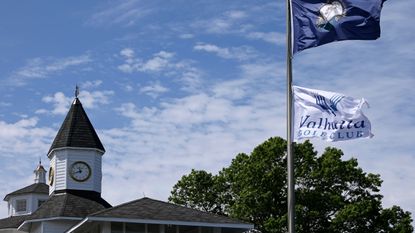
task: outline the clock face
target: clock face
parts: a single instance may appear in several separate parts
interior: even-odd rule
[[[49,175],[48,176],[49,180],[48,184],[49,182],[49,185],[53,185],[54,181],[54,171],[52,167],[50,167],[49,170]]]
[[[91,170],[88,164],[84,162],[80,161],[73,163],[69,171],[70,175],[75,181],[82,182],[88,180],[91,174]]]

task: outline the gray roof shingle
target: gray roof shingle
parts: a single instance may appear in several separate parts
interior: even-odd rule
[[[214,223],[231,224],[247,224],[247,223],[224,216],[217,215],[169,203],[148,198],[139,199],[107,209],[91,215],[89,216],[97,217],[120,218],[154,220],[175,221],[194,222]]]
[[[30,215],[23,215],[19,216],[15,216],[9,217],[2,219],[0,219],[0,229],[3,229],[16,228],[22,224],[26,219],[30,217]]]
[[[67,115],[52,144],[48,152],[48,154],[53,150],[59,148],[70,147],[93,148],[106,152],[97,134],[80,102],[78,98],[75,98]]]
[[[70,193],[61,193],[51,195],[48,200],[44,203],[33,213],[29,215],[14,216],[2,219],[0,219],[0,229],[13,228],[18,228],[24,221],[29,220],[44,219],[58,217],[78,217],[81,219],[91,214],[105,209],[111,207],[110,204],[100,197],[96,197],[90,198]]]
[[[91,214],[105,209],[111,206],[104,199],[98,200],[94,200],[84,197],[68,193],[62,193],[60,194],[55,194],[51,195],[49,199],[44,203],[31,215],[29,219],[40,219],[56,217],[78,217],[83,218]]]
[[[7,201],[10,196],[13,196],[23,194],[34,193],[45,194],[49,194],[49,187],[47,184],[41,183],[35,183],[31,185],[30,185],[18,190],[8,194],[5,196],[4,200]]]

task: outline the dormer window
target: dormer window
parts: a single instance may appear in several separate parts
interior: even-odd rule
[[[44,203],[47,201],[45,200],[38,200],[38,208]]]
[[[27,210],[27,206],[26,199],[19,199],[21,200],[16,200],[16,212],[23,212]]]

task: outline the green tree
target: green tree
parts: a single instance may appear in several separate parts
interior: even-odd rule
[[[382,232],[400,233],[413,232],[411,214],[397,206],[390,208],[383,208],[381,203],[382,197],[379,192],[382,181],[379,175],[366,173],[359,167],[356,159],[342,160],[343,152],[335,148],[327,148],[322,155],[318,156],[311,143],[308,141],[294,145],[295,160],[296,194],[296,232],[313,233],[351,233]],[[190,174],[183,176],[173,188],[169,201],[186,206],[218,214],[227,215],[254,223],[257,229],[263,232],[287,232],[287,200],[286,141],[281,138],[271,138],[255,148],[250,155],[242,153],[236,156],[229,167],[223,168],[217,176],[203,171],[192,170]]]
[[[221,177],[217,176],[213,176],[212,174],[205,171],[197,171],[192,169],[191,173],[182,177],[180,181],[173,187],[172,193],[176,194],[169,197],[169,201],[173,202],[177,204],[196,209],[217,214],[224,214],[226,200],[222,198],[222,197],[225,192],[226,191],[222,189],[223,185],[222,181],[220,181]],[[186,197],[185,199],[181,197]]]

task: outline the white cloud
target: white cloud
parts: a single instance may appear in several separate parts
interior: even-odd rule
[[[192,24],[193,27],[196,28],[202,29],[209,33],[219,33],[217,34],[227,33],[225,34],[243,30],[244,25],[240,23],[244,20],[247,16],[246,12],[242,11],[229,11],[224,13],[219,17],[203,20],[197,21]]]
[[[58,92],[52,95],[43,97],[42,100],[43,102],[48,103],[52,103],[54,108],[51,111],[52,114],[56,114],[61,115],[66,114],[68,111],[68,107],[73,99],[69,97],[66,97],[63,92]],[[44,109],[40,110],[42,111],[37,111],[37,113],[45,113]]]
[[[250,32],[246,34],[247,38],[254,39],[262,40],[266,42],[278,45],[285,45],[286,37],[284,33],[274,32]]]
[[[143,17],[150,14],[153,10],[149,7],[145,6],[143,1],[133,0],[126,0],[124,1],[114,1],[110,2],[100,10],[93,14],[86,22],[87,25],[96,26],[111,26],[115,25],[126,26],[133,26]]]
[[[117,66],[119,70],[125,73],[129,73],[144,72],[150,74],[157,74],[162,71],[164,72],[164,75],[176,78],[179,82],[180,81],[183,85],[181,89],[192,92],[196,90],[201,84],[201,76],[203,75],[200,70],[193,66],[193,62],[188,60],[184,60],[176,61],[174,53],[165,51],[161,51],[154,53],[152,57],[146,60],[141,59],[136,57],[134,51],[130,48],[121,50],[124,59],[123,64]]]
[[[260,31],[261,25],[264,21],[272,21],[275,23],[273,19],[269,19],[264,13],[265,9],[269,10],[271,9],[279,10],[280,7],[277,2],[276,4],[268,4],[249,9],[244,10],[229,11],[224,13],[218,17],[196,21],[190,25],[199,32],[201,31],[210,34],[232,34],[249,39],[260,40],[276,45],[283,46],[285,43],[285,33],[275,31],[265,32]]]
[[[132,58],[134,57],[134,53],[133,49],[129,48],[125,48],[120,51],[120,55],[121,55],[127,58],[127,59]]]
[[[191,92],[197,92],[198,90],[202,85],[202,80],[203,72],[196,68],[191,66],[191,65],[183,63],[182,64],[181,62],[180,67],[181,72],[179,78],[183,84],[184,85],[180,88],[183,90]]]
[[[81,91],[79,95],[79,97],[84,107],[92,109],[97,107],[101,105],[105,105],[110,103],[110,97],[115,94],[114,93],[113,91],[91,91],[93,92],[85,91]]]
[[[14,123],[8,123],[0,120],[0,151],[1,157],[12,157],[15,155],[28,155],[27,153],[30,152],[29,155],[34,157],[39,156],[39,154],[45,154],[49,145],[44,141],[48,141],[55,131],[49,128],[42,128],[37,126],[39,119],[35,117],[21,119]],[[12,152],[14,154],[9,154]]]
[[[150,96],[154,98],[156,98],[161,94],[167,92],[169,89],[163,86],[158,82],[157,83],[153,83],[152,85],[145,86],[140,88],[140,93],[143,93]]]
[[[153,57],[145,61],[138,59],[134,58],[134,51],[128,48],[123,50],[119,53],[125,57],[124,64],[118,66],[119,70],[126,73],[139,72],[158,72],[171,66],[171,58],[175,55],[169,52],[163,51],[153,54]]]
[[[0,103],[0,107],[8,107],[12,105],[11,103],[7,102],[5,102],[1,101]]]
[[[227,59],[231,59],[242,60],[240,61],[251,59],[257,57],[256,51],[252,48],[247,46],[238,47],[226,48],[218,47],[217,45],[202,43],[197,43],[199,44],[195,45],[193,49],[199,51],[203,51],[213,53],[220,57]]]
[[[185,39],[190,39],[195,37],[195,35],[190,33],[187,33],[179,35],[180,38]]]
[[[134,67],[127,63],[124,64],[120,65],[119,64],[118,69],[121,71],[125,73],[132,73],[134,71]]]
[[[137,66],[137,69],[140,71],[146,72],[147,71],[159,71],[168,66],[169,66],[169,59],[173,57],[174,53],[170,53],[163,51],[158,52],[160,53],[154,54],[153,58],[150,59],[146,61],[142,64]]]
[[[20,86],[26,85],[26,83],[33,79],[46,78],[53,75],[70,68],[79,66],[84,65],[91,62],[93,60],[87,55],[83,55],[76,57],[68,57],[56,59],[52,58],[48,58],[46,59],[42,58],[38,58],[30,59],[25,66],[21,67],[10,76],[7,81],[7,85]]]
[[[246,12],[239,10],[232,10],[234,11],[229,11],[224,14],[230,19],[242,19],[247,17],[247,16]]]
[[[126,83],[122,83],[120,84],[119,84],[124,91],[129,92],[133,91],[134,90],[134,86],[130,84]]]
[[[44,108],[40,109],[37,109],[35,112],[35,114],[46,114],[50,112],[46,109],[42,109]]]
[[[67,113],[71,104],[73,100],[73,97],[66,97],[64,93],[60,92],[56,92],[55,94],[43,97],[42,101],[46,103],[51,103],[53,106],[53,110],[39,109],[34,113],[42,114],[49,113],[55,115],[63,115]],[[91,109],[98,107],[100,105],[104,105],[110,103],[109,98],[115,93],[112,91],[95,91],[91,92],[87,91],[80,91],[79,97],[81,100],[83,107]]]
[[[285,128],[284,113],[284,108],[277,108],[285,102],[284,94],[276,92],[273,84],[276,72],[269,72],[275,69],[275,64],[257,64],[241,68],[240,73],[234,80],[218,82],[202,91],[178,98],[167,98],[157,107],[141,107],[136,103],[131,102],[123,104],[115,111],[126,118],[124,128],[114,128],[102,131],[102,140],[107,149],[107,153],[104,157],[104,170],[106,174],[103,180],[103,188],[105,195],[115,202],[119,203],[126,200],[136,198],[144,193],[156,198],[165,199],[175,182],[192,168],[199,169],[206,169],[215,173],[228,163],[239,152],[249,153],[255,146],[271,136],[283,134]],[[126,196],[112,189],[113,185],[121,183],[131,191]],[[239,94],[228,94],[242,89],[243,94],[238,98],[234,98]],[[141,185],[135,186],[138,181]],[[160,185],[154,186],[154,182]]]
[[[80,87],[84,89],[86,89],[95,88],[99,86],[104,82],[101,80],[96,80],[92,81],[86,81],[81,83]]]

